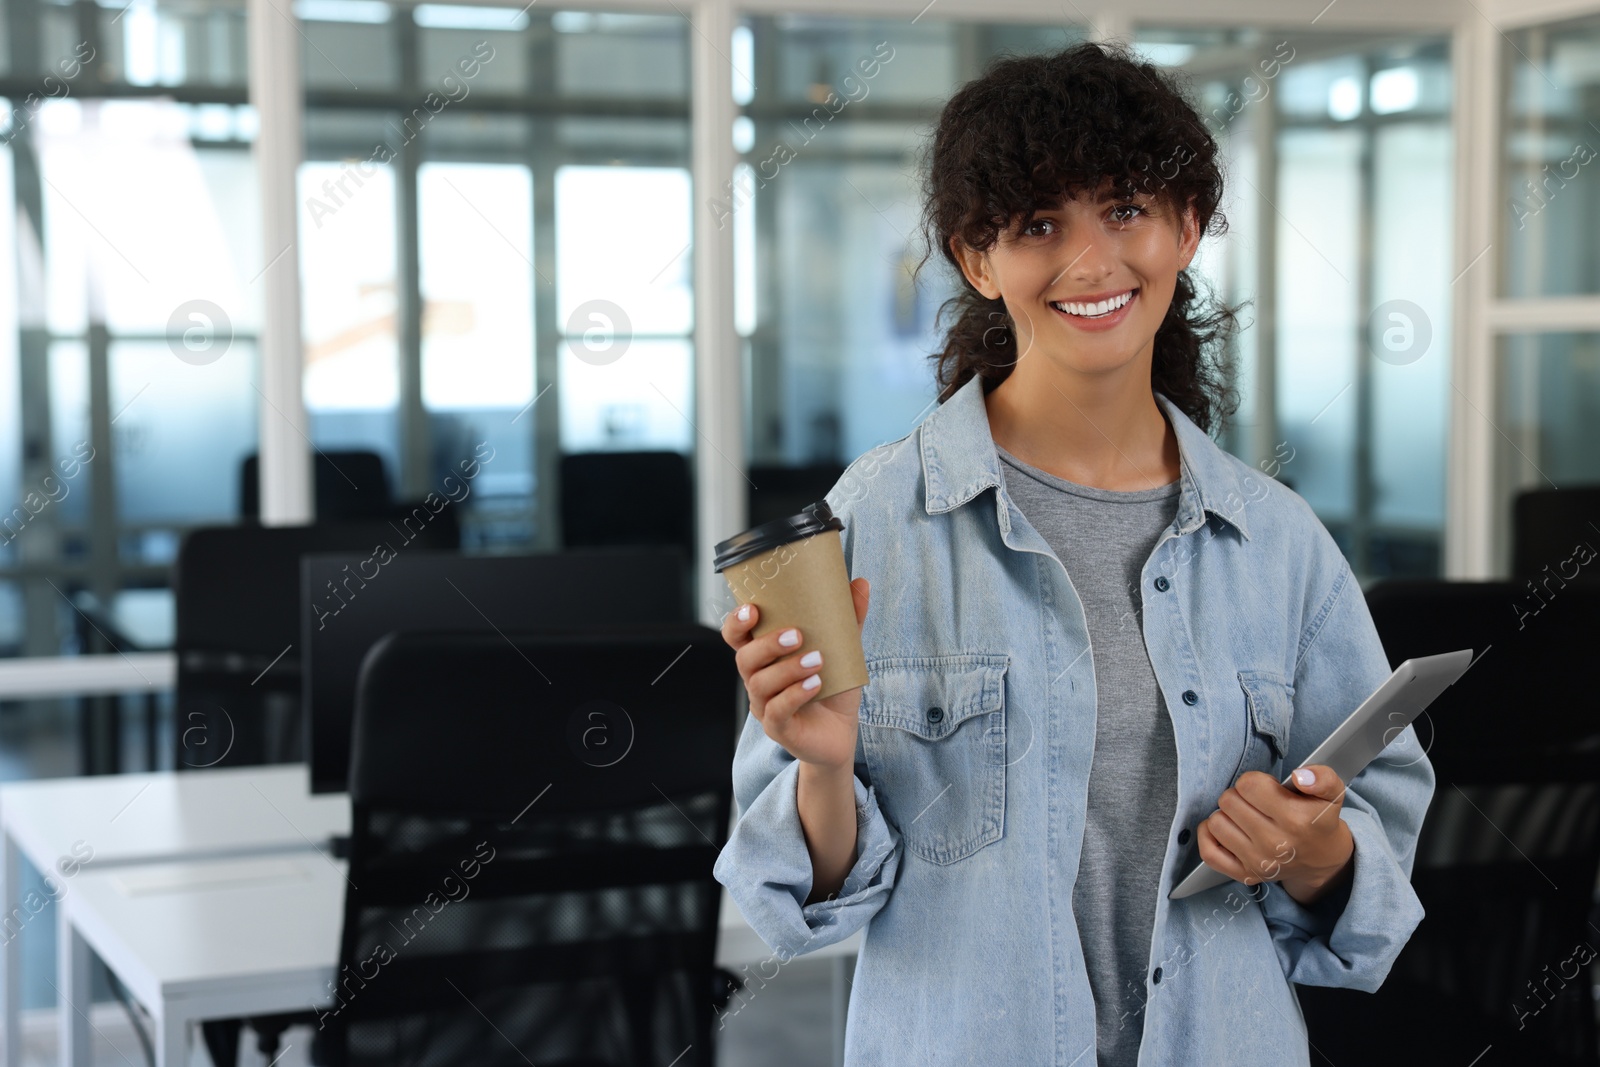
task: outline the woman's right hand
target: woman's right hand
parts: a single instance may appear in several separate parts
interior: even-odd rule
[[[799,631],[799,642],[789,647],[779,642],[784,631],[776,631],[755,639],[750,633],[759,622],[759,608],[747,603],[749,619],[740,619],[738,610],[728,612],[721,629],[723,638],[736,652],[736,663],[747,691],[751,713],[762,725],[767,735],[799,760],[832,769],[853,769],[858,732],[861,687],[854,688],[817,701],[803,685],[805,678],[819,677],[821,652],[814,650],[815,664],[803,665],[805,633]],[[859,628],[863,628],[870,598],[870,583],[863,577],[850,583]]]

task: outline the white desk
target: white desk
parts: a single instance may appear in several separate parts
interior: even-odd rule
[[[176,654],[169,652],[136,652],[124,654],[110,653],[66,657],[56,656],[6,659],[0,662],[0,699],[14,700],[59,696],[81,696],[130,693],[150,693],[172,690],[176,675]]]
[[[333,1003],[327,994],[336,969],[346,885],[343,862],[304,852],[260,858],[147,865],[79,874],[64,900],[62,989],[75,988],[74,999],[87,996],[89,951],[98,954],[154,1018],[158,1067],[186,1064],[191,1025],[202,1020],[305,1010]],[[736,972],[773,956],[723,892],[717,963]],[[838,957],[840,965],[860,948],[860,934],[807,955]],[[85,1067],[89,1044],[83,1040],[61,1054],[62,1067]]]
[[[304,764],[29,781],[0,786],[0,835],[5,839],[0,921],[8,921],[0,980],[4,988],[4,1063],[20,1064],[20,946],[14,932],[38,910],[18,898],[22,857],[50,878],[63,903],[71,900],[81,881],[108,868],[171,860],[324,850],[330,837],[350,833],[349,798],[342,794],[311,796]],[[87,954],[78,943],[78,955],[62,960],[61,973],[83,983],[77,988],[61,982],[58,1020],[64,1057],[87,1048],[88,1018]],[[58,906],[59,958],[74,952],[74,940],[65,935],[66,907]],[[69,878],[57,864],[83,858],[87,849],[91,858]]]
[[[90,950],[94,951],[154,1017],[153,1039],[158,1067],[188,1064],[190,1025],[203,1020],[302,1011],[329,1001],[326,992],[334,974],[341,931],[345,863],[306,852],[257,858],[131,866],[79,875],[64,900],[61,990],[88,999]],[[60,1064],[89,1067],[89,1043],[83,1040],[61,1050]]]

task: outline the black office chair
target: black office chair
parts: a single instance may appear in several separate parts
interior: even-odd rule
[[[351,765],[352,820],[345,916],[332,1010],[321,1018],[312,1062],[340,1067],[497,1067],[712,1067],[713,1016],[723,987],[714,963],[721,890],[711,871],[728,832],[734,733],[728,726],[739,682],[732,654],[714,630],[694,623],[525,634],[391,633],[368,652],[359,683]]]
[[[694,493],[689,458],[681,452],[667,451],[613,451],[563,454],[560,459],[560,522],[563,547],[672,546],[683,552],[685,601],[695,603],[693,562],[696,557]]]
[[[361,450],[324,452],[319,450],[313,455],[313,484],[315,515],[322,521],[379,517],[387,514],[394,502],[382,457],[377,452]],[[239,511],[243,518],[259,517],[259,455],[253,452],[241,462],[239,488]]]
[[[300,718],[300,556],[311,552],[369,551],[382,542],[402,553],[409,548],[454,549],[458,529],[441,521],[448,507],[433,522],[412,531],[379,519],[287,527],[233,526],[191,530],[182,543],[171,574],[175,601],[176,707],[176,766],[179,770],[299,761],[304,758]]]
[[[694,544],[694,509],[690,461],[683,453],[670,451],[622,451],[562,454],[560,461],[562,538],[564,547],[591,547],[637,545],[677,545],[693,558]]]
[[[747,498],[749,527],[795,514],[808,505],[823,499],[843,475],[845,468],[834,463],[806,466],[787,466],[753,465],[748,469]]]
[[[1392,666],[1407,658],[1472,647],[1479,657],[1460,680],[1443,694],[1417,723],[1418,737],[1438,776],[1435,794],[1419,835],[1412,882],[1426,913],[1378,992],[1297,986],[1317,1065],[1468,1063],[1492,1045],[1495,1063],[1595,1064],[1597,1043],[1591,968],[1574,951],[1600,944],[1594,893],[1600,873],[1600,719],[1585,663],[1600,640],[1600,589],[1566,588],[1539,606],[1522,583],[1401,580],[1377,584],[1368,594],[1369,606]]]
[[[454,550],[460,543],[460,508],[452,501],[435,512],[422,501],[399,501],[392,497],[386,468],[379,453],[367,451],[338,451],[329,453],[318,452],[314,458],[314,514],[318,523],[379,519],[394,523],[404,537],[421,524],[433,527],[429,538]],[[252,453],[241,464],[239,503],[241,524],[254,525],[259,519],[259,459]],[[435,493],[436,499],[445,500],[444,493]]]
[[[381,542],[396,549],[455,549],[459,535],[456,525],[440,521],[451,509],[446,508],[425,525],[420,517],[410,526],[396,526],[385,520],[348,521],[289,527],[233,526],[191,530],[182,543],[171,574],[175,603],[176,708],[175,767],[180,770],[290,762],[304,760],[301,707],[300,556],[313,552],[370,551]],[[215,1067],[231,1067],[236,1061],[239,1036],[245,1020],[212,1020],[202,1025],[202,1034]],[[264,1053],[274,1053],[281,1030],[304,1017],[282,1016],[248,1020]]]
[[[1585,485],[1556,490],[1531,490],[1518,493],[1513,502],[1512,537],[1512,577],[1525,588],[1529,579],[1542,589],[1547,582],[1552,591],[1570,583],[1600,587],[1600,559],[1595,558],[1600,549],[1600,485]]]

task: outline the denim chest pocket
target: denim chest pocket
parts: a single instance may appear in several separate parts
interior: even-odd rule
[[[1006,746],[1004,680],[1010,656],[996,653],[970,653],[929,657],[887,657],[867,660],[869,683],[864,689],[860,712],[862,746],[880,807],[900,832],[907,849],[936,864],[952,864],[1003,836]]]
[[[1243,746],[1237,765],[1228,779],[1228,787],[1234,785],[1242,774],[1251,770],[1266,772],[1282,760],[1288,748],[1289,729],[1292,721],[1294,688],[1277,673],[1264,670],[1247,670],[1237,672],[1243,695]]]

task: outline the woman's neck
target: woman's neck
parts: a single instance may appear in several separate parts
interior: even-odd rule
[[[1024,374],[1021,366],[984,398],[993,439],[1003,449],[1032,466],[1078,484],[1114,491],[1130,491],[1167,485],[1180,478],[1181,468],[1176,435],[1154,398],[1148,372],[1099,375],[1093,378],[1056,374],[1041,360],[1035,373]]]

